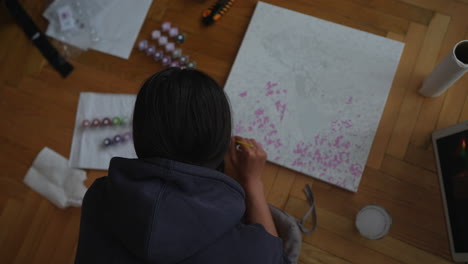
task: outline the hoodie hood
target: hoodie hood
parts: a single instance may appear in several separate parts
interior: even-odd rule
[[[108,180],[105,187],[104,198],[108,207],[103,209],[106,213],[106,219],[109,224],[111,235],[119,241],[133,254],[144,260],[165,264],[176,263],[188,258],[213,243],[224,234],[236,226],[241,220],[245,211],[244,199],[245,195],[241,186],[233,179],[220,172],[206,168],[163,159],[135,159],[113,158],[110,164]]]

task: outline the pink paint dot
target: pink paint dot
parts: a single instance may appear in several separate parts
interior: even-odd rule
[[[266,89],[270,89],[278,85],[278,83],[273,83],[270,81],[268,81],[267,84]]]
[[[243,98],[246,96],[247,96],[247,91],[245,91],[239,94],[239,96]]]
[[[283,119],[286,108],[286,103],[283,103],[279,100],[275,102],[276,109],[280,114],[280,121],[284,120]]]
[[[362,166],[359,164],[355,164],[357,163],[353,164],[349,167],[349,171],[354,177],[358,177],[362,175],[363,169],[362,171]]]
[[[260,108],[256,110],[255,113],[256,117],[258,118],[264,113],[264,109],[262,108]]]
[[[273,130],[271,131],[266,135],[271,136],[273,136],[271,135],[277,134],[278,131],[277,130]]]

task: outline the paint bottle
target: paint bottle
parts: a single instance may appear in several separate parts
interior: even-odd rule
[[[392,218],[384,208],[380,206],[376,205],[367,205],[362,208],[357,214],[355,223],[356,227],[361,235],[367,238],[372,240],[376,240],[380,239],[384,237],[389,233],[392,223]]]

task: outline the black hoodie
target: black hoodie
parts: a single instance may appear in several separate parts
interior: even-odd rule
[[[156,263],[160,264],[189,263],[217,264],[228,263],[289,263],[283,252],[281,239],[268,234],[261,224],[247,225],[242,221],[245,210],[244,192],[241,186],[234,180],[220,172],[206,168],[163,159],[135,159],[113,158],[110,163],[109,176],[97,179],[89,189],[84,198],[83,203],[79,241],[75,263],[79,264],[100,263]]]

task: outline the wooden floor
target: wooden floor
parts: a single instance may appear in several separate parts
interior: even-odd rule
[[[422,80],[459,40],[468,38],[468,0],[268,0],[273,4],[407,43],[406,44],[358,193],[354,194],[269,163],[264,176],[268,201],[299,218],[308,208],[302,189],[306,183],[311,184],[316,196],[319,224],[316,233],[304,236],[300,263],[451,263],[443,212],[430,139],[431,132],[468,119],[468,74],[440,97],[433,99],[424,98],[416,94]],[[22,183],[22,179],[38,152],[46,145],[64,156],[69,156],[76,109],[79,93],[83,91],[126,93],[136,93],[143,79],[162,68],[140,52],[134,51],[128,61],[93,51],[89,51],[71,60],[76,69],[67,79],[60,78],[43,59],[1,7],[0,12],[0,118],[1,122],[0,141],[0,263],[73,263],[79,228],[80,209],[59,210]],[[199,67],[224,85],[257,0],[238,0],[230,12],[216,25],[206,28],[199,24],[200,12],[214,1],[166,0],[154,0],[138,39],[147,38],[150,31],[159,27],[162,21],[170,21],[187,33],[187,42],[181,47],[199,63]],[[394,218],[390,235],[381,240],[371,241],[360,237],[354,226],[354,218],[358,210],[366,204],[378,204],[386,208]],[[40,15],[47,1],[23,0],[24,6],[41,28],[45,29],[46,23]],[[88,171],[87,185],[107,173],[102,171]]]

